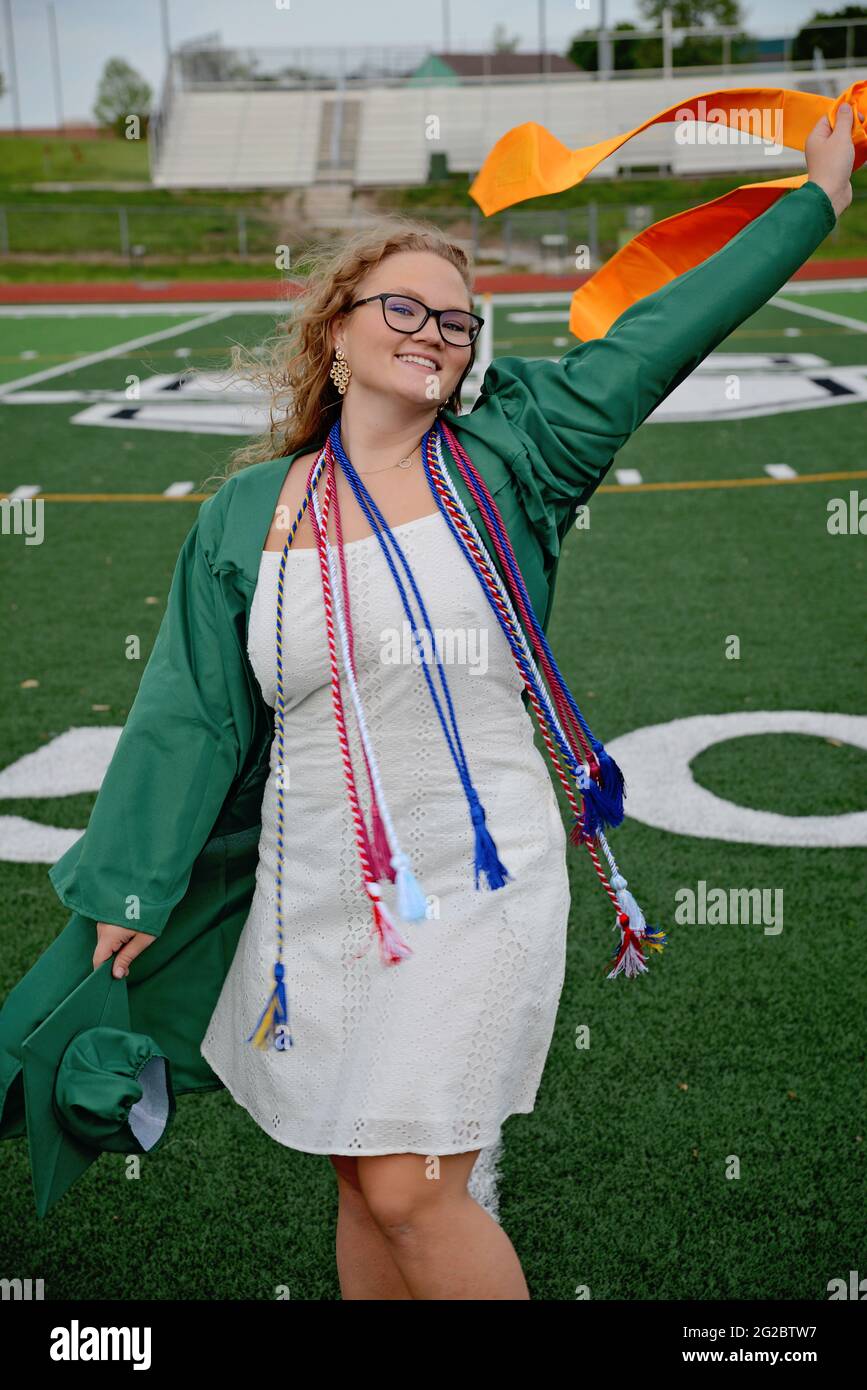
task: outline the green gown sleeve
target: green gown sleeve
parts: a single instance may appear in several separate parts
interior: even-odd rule
[[[561,517],[591,496],[622,446],[647,417],[737,326],[750,317],[789,280],[836,224],[836,216],[830,199],[818,184],[809,181],[781,197],[709,258],[636,302],[620,315],[603,337],[580,343],[555,361],[504,356],[493,359],[485,375],[479,398],[496,397],[505,417],[523,445],[532,467],[527,482],[543,504]]]
[[[208,837],[239,767],[239,746],[229,685],[233,650],[231,635],[220,621],[220,588],[207,560],[203,539],[217,495],[203,503],[178,555],[163,618],[126,722],[101,785],[85,832],[50,869],[48,876],[63,904],[88,918],[126,926],[158,936],[187,887],[195,860]]]

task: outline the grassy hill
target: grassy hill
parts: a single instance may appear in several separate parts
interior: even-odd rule
[[[317,231],[291,210],[303,191],[163,189],[150,186],[147,142],[108,138],[88,139],[0,135],[0,283],[118,280],[128,276],[179,279],[263,277],[274,271],[274,246],[286,240],[303,265],[303,248]],[[453,175],[443,181],[405,189],[362,189],[355,198],[364,211],[396,211],[449,225],[457,236],[470,237],[475,229],[485,241],[501,246],[507,217],[516,234],[537,239],[543,230],[562,231],[580,240],[586,236],[588,204],[596,202],[600,243],[604,257],[616,251],[627,205],[648,205],[652,222],[723,195],[750,176],[684,179],[642,177],[591,181],[564,192],[529,201],[506,213],[486,220],[469,195],[470,176]],[[849,258],[867,254],[867,198],[859,175],[852,209],[821,247],[821,259]],[[512,267],[520,269],[520,252]]]

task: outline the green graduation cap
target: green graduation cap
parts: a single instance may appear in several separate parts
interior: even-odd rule
[[[43,1217],[103,1150],[125,1153],[151,1152],[162,1142],[176,1108],[168,1057],[148,1034],[131,1032],[126,980],[112,976],[113,956],[89,974],[23,1042],[21,1050],[30,1162],[38,1216]]]

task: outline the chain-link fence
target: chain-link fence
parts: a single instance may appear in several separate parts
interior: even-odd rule
[[[465,246],[479,269],[491,266],[566,275],[578,270],[593,270],[606,261],[640,230],[707,199],[696,196],[691,199],[654,198],[625,202],[609,202],[603,195],[573,209],[510,209],[486,218],[476,206],[469,209],[413,207],[411,216],[436,224]],[[833,240],[840,230],[835,226],[830,235]],[[856,191],[855,198],[864,198],[867,194]]]
[[[161,261],[209,264],[223,259],[259,264],[266,271],[276,265],[278,254],[285,270],[286,262],[303,270],[304,250],[313,241],[336,240],[378,216],[359,207],[338,226],[318,226],[299,215],[287,221],[280,213],[214,206],[170,207],[60,203],[0,203],[0,256],[39,256],[86,262],[120,258],[132,264]],[[562,274],[597,268],[642,228],[680,212],[691,201],[664,197],[616,203],[601,196],[571,209],[510,209],[486,218],[476,206],[413,206],[404,214],[442,229],[466,248],[478,269],[492,267]],[[856,189],[856,200],[867,195]]]
[[[149,257],[218,259],[223,256],[246,258],[274,258],[278,228],[276,219],[257,212],[208,206],[162,208],[132,205],[94,205],[68,203],[16,203],[0,205],[0,255],[55,255],[67,260],[90,259],[97,255],[120,256],[134,262]]]

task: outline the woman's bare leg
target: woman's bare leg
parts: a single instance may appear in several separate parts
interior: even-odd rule
[[[339,1200],[336,1241],[336,1257],[342,1300],[411,1300],[412,1296],[395,1261],[388,1241],[374,1220],[358,1184],[355,1158],[342,1155],[335,1155],[330,1157],[337,1176]]]
[[[382,1233],[413,1300],[529,1300],[528,1288],[516,1253],[503,1228],[468,1194],[466,1185],[479,1150],[460,1154],[428,1157],[417,1154],[359,1155],[357,1172],[361,1189],[372,1217]]]

